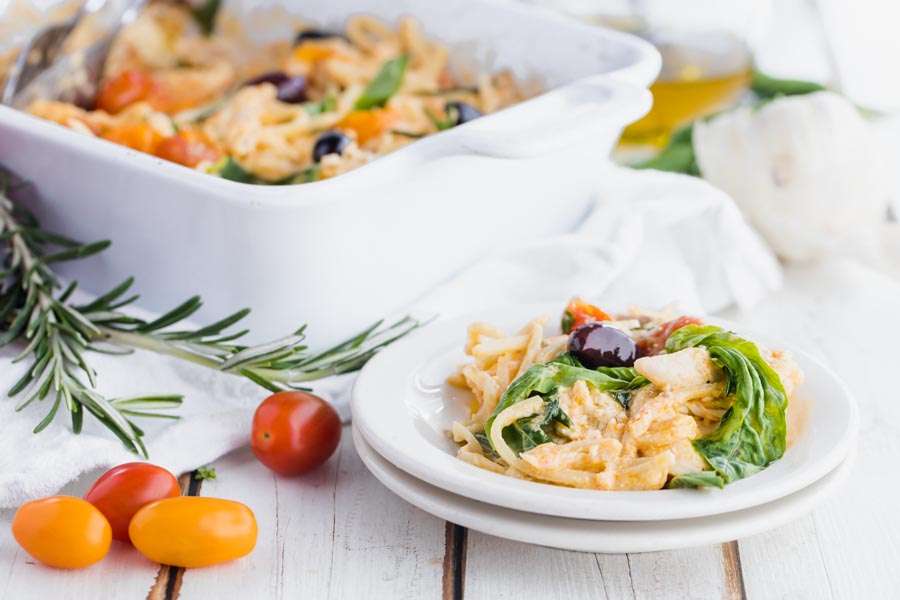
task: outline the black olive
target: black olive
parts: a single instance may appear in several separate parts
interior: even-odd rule
[[[246,81],[243,86],[253,86],[265,83],[271,83],[277,87],[284,82],[289,79],[288,75],[281,71],[276,71],[272,72],[268,72]]]
[[[638,356],[638,349],[635,341],[628,335],[622,331],[610,325],[599,322],[592,322],[579,326],[569,335],[568,352],[587,368],[594,369],[601,366],[612,367],[632,367]]]
[[[313,148],[313,161],[317,163],[325,156],[329,154],[341,154],[351,141],[349,137],[337,131],[326,131],[319,136]]]
[[[306,77],[298,76],[291,77],[280,71],[274,71],[256,77],[245,82],[244,86],[253,86],[265,83],[271,83],[276,87],[277,93],[276,97],[279,101],[292,104],[304,103],[307,99],[306,91],[307,85]]]
[[[339,34],[332,32],[310,29],[298,33],[295,39],[294,44],[295,46],[309,40],[317,40],[344,37]]]
[[[454,101],[446,103],[445,110],[449,118],[454,119],[454,125],[460,125],[478,118],[484,115],[478,109],[471,105],[463,102]]]
[[[307,81],[305,77],[298,75],[287,79],[281,83],[276,85],[277,89],[277,99],[282,102],[292,104],[304,103],[307,99]]]

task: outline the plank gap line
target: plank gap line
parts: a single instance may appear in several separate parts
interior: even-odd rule
[[[746,600],[746,593],[741,562],[739,545],[737,541],[731,541],[721,545],[723,571],[725,578],[727,597],[730,600]]]
[[[443,600],[462,600],[464,596],[464,588],[467,541],[467,528],[447,521],[445,531],[445,551],[443,563],[443,588],[442,596]]]
[[[179,597],[181,585],[185,569],[168,565],[160,565],[155,582],[147,595],[147,600],[175,600]],[[182,474],[179,478],[179,484],[184,496],[199,496],[203,481],[197,477],[197,471],[191,472]]]

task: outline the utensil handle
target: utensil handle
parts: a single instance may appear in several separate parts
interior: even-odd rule
[[[483,155],[499,158],[529,158],[557,152],[581,144],[599,136],[599,132],[619,129],[645,115],[652,105],[652,94],[645,88],[605,76],[596,76],[577,81],[495,113],[488,119],[478,119],[451,130],[457,142],[469,149]]]

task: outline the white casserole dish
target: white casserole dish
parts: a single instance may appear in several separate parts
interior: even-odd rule
[[[0,162],[36,185],[30,204],[44,225],[79,240],[112,239],[113,247],[95,258],[66,266],[63,275],[79,278],[81,288],[98,293],[134,274],[144,307],[160,311],[198,292],[206,300],[198,320],[217,318],[246,305],[255,310],[246,320],[255,340],[281,335],[307,321],[312,346],[331,344],[408,303],[475,258],[519,240],[571,230],[587,209],[595,171],[606,159],[623,126],[647,112],[652,101],[646,88],[658,74],[660,58],[650,44],[631,36],[581,24],[544,11],[487,0],[343,0],[339,2],[280,0],[287,10],[324,27],[340,27],[345,17],[362,11],[392,22],[408,14],[421,21],[426,36],[446,43],[465,60],[487,69],[509,68],[523,80],[537,75],[549,92],[514,107],[424,139],[347,174],[317,183],[280,187],[255,186],[219,179],[45,122],[6,107],[0,107]]]

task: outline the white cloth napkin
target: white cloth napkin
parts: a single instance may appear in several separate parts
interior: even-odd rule
[[[491,306],[548,300],[564,300],[575,294],[601,302],[604,307],[621,308],[637,304],[654,308],[675,302],[684,310],[701,313],[734,305],[752,305],[781,284],[781,271],[772,254],[746,223],[729,198],[701,180],[678,175],[611,168],[602,172],[593,210],[575,232],[530,243],[479,261],[420,300],[412,309],[449,316]],[[186,397],[178,421],[142,420],[151,460],[177,474],[199,467],[248,442],[252,413],[267,393],[248,381],[141,351],[128,358],[92,355],[91,359],[100,374],[99,391],[111,397],[149,393],[182,393]],[[27,500],[51,494],[84,473],[136,459],[113,436],[87,418],[81,435],[72,434],[63,408],[49,427],[36,436],[31,431],[49,408],[49,400],[34,403],[18,413],[13,410],[18,399],[0,399],[0,508],[16,506]],[[351,375],[328,379],[315,386],[316,392],[333,401],[346,419]],[[0,350],[0,390],[8,390],[27,366],[10,362],[20,347]]]

